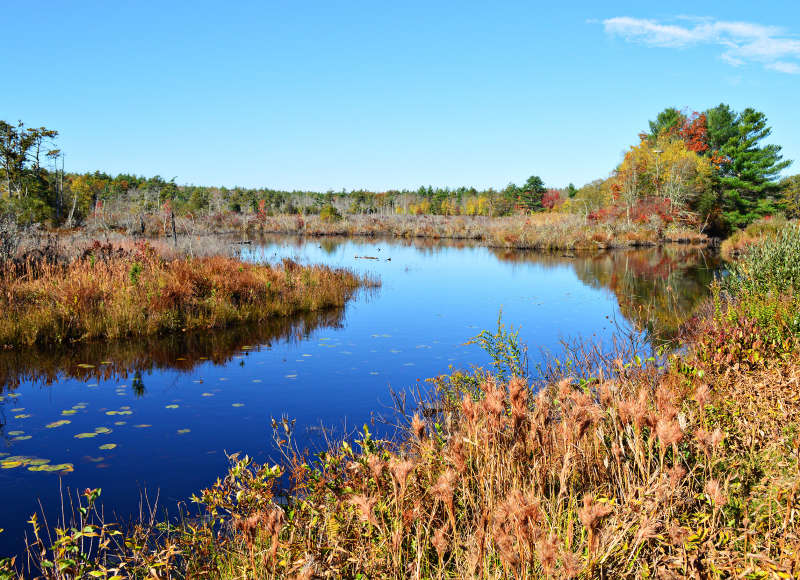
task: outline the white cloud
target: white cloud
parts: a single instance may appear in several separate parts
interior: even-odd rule
[[[800,74],[800,40],[789,36],[782,28],[745,22],[726,21],[682,16],[678,18],[682,24],[665,23],[656,20],[627,17],[617,17],[603,20],[604,31],[610,35],[619,36],[630,42],[636,42],[651,46],[678,48],[683,48],[700,45],[715,45],[724,49],[720,55],[723,60],[734,66],[740,66],[750,62],[762,63],[768,69],[791,74]]]
[[[772,63],[768,63],[766,67],[773,70],[790,74],[800,74],[800,67],[797,63],[782,61],[777,61]]]

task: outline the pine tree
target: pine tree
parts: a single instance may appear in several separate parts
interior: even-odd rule
[[[712,129],[709,125],[710,142],[720,145],[718,154],[723,158],[718,171],[717,182],[723,218],[729,227],[743,227],[760,217],[775,212],[773,196],[779,192],[778,174],[791,163],[780,155],[781,147],[773,144],[759,145],[761,141],[771,134],[765,114],[748,107],[737,116],[728,116],[726,121],[722,115],[715,119],[718,124]]]

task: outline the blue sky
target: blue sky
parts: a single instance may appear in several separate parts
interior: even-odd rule
[[[0,118],[58,130],[68,170],[158,174],[185,183],[327,190],[413,188],[420,185],[500,187],[538,173],[550,186],[579,185],[609,173],[648,121],[667,105],[699,110],[725,101],[738,109],[751,105],[766,113],[774,130],[772,141],[783,146],[785,157],[800,160],[800,2],[567,2],[340,2],[235,2],[63,1],[9,2],[3,9],[5,49],[1,57]]]

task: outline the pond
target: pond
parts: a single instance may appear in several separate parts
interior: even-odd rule
[[[423,241],[272,238],[241,248],[244,259],[271,262],[286,257],[374,274],[383,282],[378,290],[363,291],[343,309],[217,332],[114,343],[89,344],[63,351],[0,352],[0,493],[4,499],[0,517],[0,555],[20,554],[29,517],[42,506],[53,524],[59,511],[62,492],[100,486],[107,519],[125,520],[137,512],[143,495],[169,510],[225,473],[228,453],[244,452],[263,462],[273,462],[271,419],[293,418],[302,444],[315,451],[324,448],[323,426],[339,436],[360,429],[367,422],[379,434],[388,428],[374,418],[391,413],[393,390],[403,392],[427,378],[475,364],[488,365],[487,355],[466,342],[484,329],[495,330],[501,308],[504,322],[520,330],[520,340],[529,345],[532,362],[541,356],[541,349],[559,352],[561,339],[579,337],[608,344],[618,326],[628,330],[634,322],[650,337],[671,337],[706,295],[707,286],[719,264],[715,255],[697,248],[669,247],[571,255],[496,250],[468,244]]]

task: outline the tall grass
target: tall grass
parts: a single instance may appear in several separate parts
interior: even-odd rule
[[[254,265],[232,258],[220,256],[194,258],[184,257],[164,258],[147,244],[140,244],[133,250],[97,244],[80,258],[64,264],[45,261],[6,262],[0,269],[0,345],[16,347],[52,343],[62,343],[101,338],[116,338],[215,328],[343,305],[356,289],[369,282],[348,271],[318,266],[302,266],[288,259],[276,265]]]
[[[323,219],[318,216],[282,216],[268,217],[250,224],[251,230],[267,233],[286,233],[319,236],[334,235],[363,236],[377,236],[386,235],[406,238],[476,239],[491,247],[548,250],[597,249],[636,246],[650,246],[668,242],[705,244],[708,238],[696,232],[681,229],[661,230],[646,224],[628,224],[622,221],[611,223],[593,223],[573,214],[545,213],[525,216],[496,217],[442,216],[345,216],[338,220]]]

